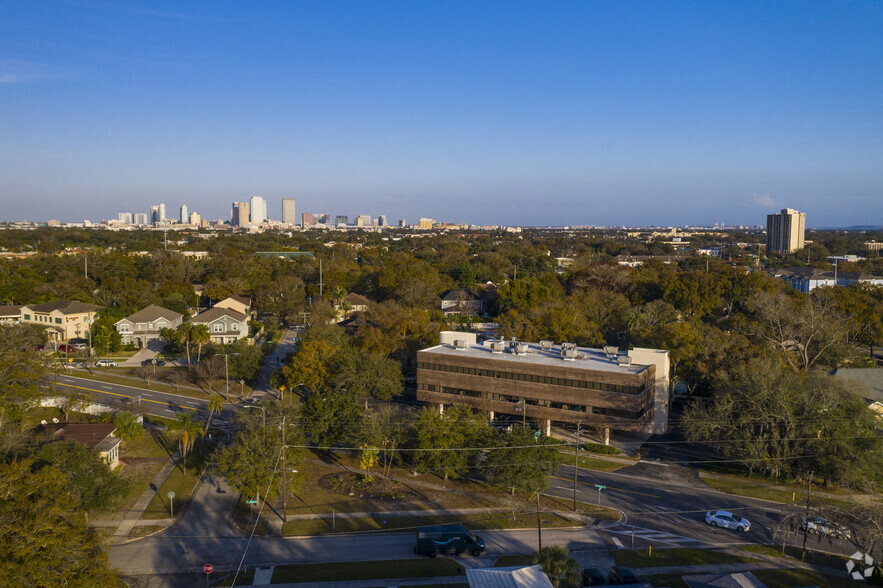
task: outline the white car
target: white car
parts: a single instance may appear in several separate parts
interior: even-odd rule
[[[705,518],[705,522],[711,526],[716,527],[720,527],[734,529],[740,532],[747,532],[751,525],[749,521],[737,514],[728,511],[718,510],[713,510],[706,513]]]
[[[842,525],[833,522],[821,517],[816,517],[808,520],[804,519],[801,525],[801,530],[806,529],[809,534],[818,534],[824,536],[832,536],[840,538],[849,539],[851,536],[849,529]]]
[[[95,367],[107,367],[105,368],[113,367],[117,367],[118,363],[116,361],[108,359],[101,359],[94,363]]]

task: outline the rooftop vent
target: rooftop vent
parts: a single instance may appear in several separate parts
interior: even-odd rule
[[[464,350],[468,347],[467,346],[466,340],[458,339],[453,341],[453,345],[454,349],[460,350]]]
[[[500,341],[494,341],[490,343],[490,348],[493,353],[503,353],[505,347],[505,343]]]
[[[576,348],[577,347],[575,343],[570,342],[566,342],[561,344],[562,351],[563,350],[575,350]]]
[[[42,425],[46,425],[47,423],[47,421],[45,419],[40,421]]]
[[[617,359],[619,365],[631,365],[631,357],[627,356],[623,355],[625,356],[618,356]]]
[[[52,418],[52,422],[57,424],[58,422],[59,424],[59,419],[54,417]]]
[[[521,354],[528,354],[530,348],[528,344],[523,342],[521,343],[517,343],[515,346],[515,353],[520,355]]]
[[[564,360],[572,361],[576,359],[578,355],[575,348],[565,348],[561,350],[561,358]]]
[[[553,346],[553,342],[548,340],[541,340],[539,343],[541,349],[546,350],[551,350]]]
[[[606,356],[611,357],[615,357],[619,354],[619,350],[618,346],[604,346],[603,350]]]

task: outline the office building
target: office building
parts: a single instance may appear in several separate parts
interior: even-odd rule
[[[360,227],[372,227],[372,220],[370,215],[358,215],[355,220],[355,226]]]
[[[767,215],[766,253],[776,252],[786,254],[803,249],[804,245],[805,221],[805,214],[792,209],[782,209],[781,213]]]
[[[337,215],[335,218],[335,226],[340,227],[346,227],[348,224],[348,216],[344,215]]]
[[[385,215],[379,215],[377,219],[377,226],[380,227],[387,227],[388,225],[387,220]]]
[[[133,224],[133,217],[132,213],[126,212],[118,213],[118,221],[125,224]]]
[[[150,211],[150,223],[156,225],[165,222],[166,216],[165,205],[161,203],[161,204],[151,206]]]
[[[249,203],[245,202],[234,202],[232,206],[231,221],[231,225],[235,227],[246,227],[249,223]]]
[[[291,198],[283,198],[282,202],[281,219],[283,224],[290,225],[296,225],[296,218],[295,199]]]
[[[188,220],[189,220],[189,224],[198,227],[200,226],[202,221],[201,216],[198,212],[190,213]]]
[[[182,204],[179,211],[179,222],[182,224],[188,224],[189,220],[188,208],[186,204]]]
[[[149,215],[146,213],[135,213],[132,215],[133,219],[133,224],[141,226],[146,226],[149,222]]]
[[[317,219],[313,214],[309,213],[302,213],[302,227],[308,227],[313,226],[317,224]]]
[[[266,202],[261,196],[252,196],[249,203],[250,217],[250,222],[253,224],[259,224],[265,222],[267,219],[267,209]]]
[[[669,351],[653,349],[634,349],[621,353],[617,347],[598,349],[582,348],[570,343],[554,344],[550,341],[542,341],[538,344],[509,341],[489,341],[478,345],[475,333],[441,332],[439,345],[417,352],[417,400],[438,405],[441,411],[445,405],[463,405],[488,412],[491,419],[500,414],[535,420],[548,432],[552,422],[618,430],[662,433],[667,429],[668,407]]]
[[[418,222],[418,227],[421,229],[431,229],[435,223],[435,219],[422,217]]]
[[[399,227],[403,227],[402,228],[406,227],[406,219],[402,218],[403,219],[399,219]]]

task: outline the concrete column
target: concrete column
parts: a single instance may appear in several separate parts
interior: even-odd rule
[[[608,446],[609,446],[610,442],[610,431],[609,427],[604,429],[603,438],[603,445]]]
[[[550,437],[551,433],[551,421],[552,420],[548,419],[545,422],[545,435]]]
[[[444,405],[445,404],[441,403],[439,405],[439,414],[442,415],[444,414]]]
[[[494,411],[490,410],[492,411],[488,411],[488,417],[489,421],[493,421],[495,419],[495,415]]]

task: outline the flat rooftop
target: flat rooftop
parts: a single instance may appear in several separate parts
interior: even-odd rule
[[[616,356],[610,357],[601,349],[576,347],[576,358],[572,360],[561,358],[561,345],[554,345],[548,349],[544,349],[537,343],[528,343],[518,342],[518,344],[527,346],[527,353],[515,353],[514,348],[508,348],[510,343],[506,341],[507,349],[502,352],[494,352],[489,345],[494,341],[487,341],[481,344],[467,344],[465,348],[456,348],[452,345],[440,344],[420,351],[456,357],[467,357],[504,362],[513,365],[540,365],[581,369],[589,371],[599,371],[624,374],[637,374],[649,367],[645,364],[621,365]]]

